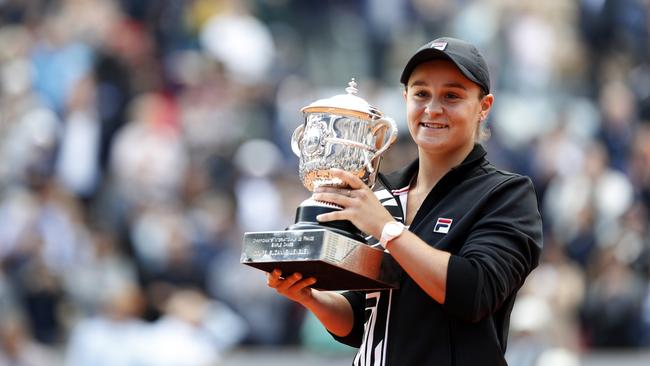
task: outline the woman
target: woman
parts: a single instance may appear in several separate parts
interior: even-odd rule
[[[374,193],[354,175],[344,171],[335,172],[351,189],[319,188],[313,198],[343,206],[341,211],[319,215],[319,221],[349,220],[362,231],[377,238],[404,270],[399,290],[335,292],[320,291],[310,288],[318,279],[304,278],[298,272],[284,278],[278,269],[267,275],[268,286],[312,311],[338,341],[360,348],[353,365],[506,365],[505,354],[510,313],[518,290],[531,270],[538,264],[542,244],[541,221],[532,184],[529,178],[495,169],[485,158],[485,152],[478,141],[482,126],[494,102],[485,60],[474,46],[458,39],[439,38],[423,46],[411,57],[402,74],[409,132],[418,147],[418,159],[408,166],[388,176],[381,175]],[[377,197],[386,195],[386,189],[399,204],[383,206]]]

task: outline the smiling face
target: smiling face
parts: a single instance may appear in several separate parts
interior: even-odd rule
[[[412,73],[405,90],[408,126],[412,137],[418,146],[420,152],[440,156],[448,156],[453,159],[459,156],[465,157],[472,148],[475,142],[480,122],[486,118],[493,101],[492,94],[483,96],[482,90],[478,85],[466,78],[452,62],[447,60],[435,60],[419,64]]]

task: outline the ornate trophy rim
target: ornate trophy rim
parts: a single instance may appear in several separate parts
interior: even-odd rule
[[[356,95],[358,91],[356,82],[354,76],[349,83],[346,89],[347,94],[341,94],[328,98],[320,99],[302,108],[301,112],[305,114],[310,113],[330,113],[348,115],[363,119],[380,119],[385,115],[375,107],[362,98]]]

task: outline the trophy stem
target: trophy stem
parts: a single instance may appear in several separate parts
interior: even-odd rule
[[[303,204],[297,208],[296,213],[295,223],[287,228],[287,230],[327,229],[348,237],[354,240],[367,244],[367,242],[361,231],[348,220],[340,220],[325,222],[319,222],[315,217],[321,214],[340,210],[340,208],[322,205]]]

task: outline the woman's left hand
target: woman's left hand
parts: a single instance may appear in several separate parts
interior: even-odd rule
[[[369,187],[357,176],[349,172],[338,169],[330,169],[332,176],[340,179],[350,188],[316,187],[312,198],[319,201],[331,202],[342,207],[342,210],[319,215],[317,219],[321,222],[340,220],[349,220],[359,229],[365,233],[378,239],[385,223],[395,220],[376,197]]]

